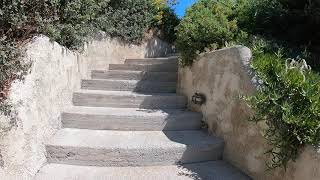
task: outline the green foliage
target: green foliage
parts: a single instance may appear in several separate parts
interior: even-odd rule
[[[11,39],[16,39],[28,37],[29,35],[38,31],[40,25],[44,23],[49,22],[56,18],[55,14],[56,14],[55,10],[57,7],[57,0],[35,0],[33,1],[29,0],[25,1],[15,0],[4,0],[0,2],[0,25],[1,27],[0,32],[0,36],[5,38],[6,40]]]
[[[285,14],[285,11],[279,1],[280,0],[240,0],[237,5],[236,11],[238,23],[241,28],[246,30],[246,31],[254,34],[257,33],[261,33],[265,32],[267,34],[271,33],[272,29],[276,29],[274,27],[281,28],[283,24],[278,24],[279,22],[278,18]]]
[[[19,56],[20,58],[20,51],[17,51],[17,45],[13,42],[7,41],[3,38],[4,39],[0,39],[0,105],[4,107],[5,109],[5,105],[1,103],[6,99],[7,94],[8,94],[11,82],[12,81],[16,79],[22,79],[26,72],[29,67],[29,64],[20,61]]]
[[[25,38],[35,33],[43,33],[59,43],[72,49],[76,49],[82,46],[88,39],[92,35],[99,30],[103,30],[112,37],[119,37],[129,42],[133,42],[137,43],[142,40],[145,31],[152,26],[158,13],[164,11],[163,16],[156,24],[161,30],[165,30],[164,35],[164,39],[170,40],[175,38],[170,36],[174,31],[174,27],[177,23],[175,16],[166,4],[162,4],[160,9],[155,6],[153,0],[72,0],[29,0],[25,1],[13,0],[0,1],[0,13],[1,17],[0,22],[1,27],[0,32],[0,36],[6,36],[7,39],[18,39]]]
[[[170,40],[174,40],[174,36],[171,35],[177,22],[174,19],[174,15],[166,3],[161,6],[161,10],[166,9],[166,14],[165,12],[159,21],[155,21],[157,14],[160,10],[155,6],[153,0],[1,0],[0,4],[0,100],[1,105],[0,112],[8,109],[4,102],[10,87],[11,82],[16,79],[21,79],[30,65],[22,63],[19,58],[21,54],[18,45],[21,41],[31,37],[36,34],[45,34],[53,40],[70,49],[80,49],[97,31],[102,30],[112,37],[119,37],[123,40],[133,43],[139,43],[143,38],[144,34],[148,29],[156,26],[164,31],[163,39]]]
[[[40,32],[48,36],[53,40],[71,49],[77,49],[83,46],[83,45],[94,33],[98,31],[97,22],[98,13],[101,11],[101,4],[99,4],[97,0],[81,0],[63,1],[59,1],[59,5],[55,11],[58,11],[55,20],[49,23],[43,24]]]
[[[19,61],[20,52],[15,50],[17,47],[15,43],[2,40],[4,41],[0,41],[0,84],[5,84],[6,81],[10,79],[20,78],[23,74],[23,70],[25,69],[25,65],[23,65],[23,63]]]
[[[245,28],[250,32],[254,33],[258,33],[270,36],[270,35],[275,36],[280,39],[285,40],[291,43],[299,43],[308,44],[310,41],[316,43],[312,37],[316,36],[317,38],[320,34],[316,31],[320,26],[320,3],[315,0],[247,0],[240,0],[240,5],[238,17],[240,27]],[[295,36],[297,33],[301,33],[299,37]]]
[[[161,8],[159,12],[160,14],[160,18],[154,20],[154,25],[159,31],[160,29],[160,38],[164,40],[169,43],[174,43],[176,40],[176,27],[179,25],[180,21],[172,9],[171,10],[168,6],[164,6],[166,7]]]
[[[176,45],[182,57],[182,65],[190,65],[199,53],[212,49],[225,47],[227,43],[232,42],[245,45],[251,48],[253,52],[253,60],[252,65],[262,82],[259,90],[255,95],[244,98],[256,113],[251,119],[256,122],[263,121],[268,125],[265,134],[271,149],[266,152],[272,159],[268,162],[269,168],[286,167],[288,162],[297,158],[302,148],[306,145],[320,146],[320,78],[318,74],[311,70],[304,59],[310,61],[312,54],[312,48],[320,44],[315,37],[318,37],[319,17],[319,4],[312,0],[308,1],[268,0],[242,0],[234,1],[212,0],[200,0],[188,10],[178,29]],[[241,30],[251,34],[249,36]],[[317,64],[312,64],[315,68]]]
[[[318,146],[320,142],[320,78],[318,74],[312,72],[304,60],[300,59],[296,60],[290,59],[286,59],[279,53],[270,53],[256,46],[254,56],[253,67],[256,71],[263,82],[260,90],[256,95],[245,98],[256,113],[252,120],[257,122],[264,121],[268,126],[265,136],[272,148],[266,152],[272,157],[269,163],[269,168],[274,168],[282,166],[286,167],[288,162],[297,158],[300,152],[301,148],[308,144]]]
[[[318,146],[320,142],[320,97],[318,93],[320,89],[320,78],[318,74],[311,70],[305,61],[312,62],[312,55],[310,47],[315,45],[310,35],[317,35],[313,32],[318,25],[313,20],[314,28],[309,27],[308,22],[302,22],[302,15],[305,18],[309,16],[311,21],[311,16],[308,12],[309,7],[306,2],[275,0],[268,1],[264,0],[241,0],[237,6],[236,11],[239,27],[252,34],[259,35],[271,40],[267,40],[254,38],[243,43],[253,50],[253,61],[252,65],[262,82],[261,88],[256,95],[244,98],[256,113],[252,120],[256,122],[263,121],[267,124],[268,128],[266,129],[265,136],[271,146],[267,153],[272,159],[268,162],[269,168],[286,167],[289,161],[296,160],[299,155],[302,148],[306,145],[311,145]],[[311,63],[312,67],[317,67],[317,63]],[[314,13],[313,17],[318,16]],[[301,10],[305,11],[303,14]]]
[[[262,35],[266,37],[286,42],[288,46],[290,46],[294,48],[303,46],[308,48],[306,49],[312,53],[313,58],[309,59],[308,62],[314,69],[320,70],[320,63],[319,59],[320,55],[318,52],[320,45],[320,32],[318,31],[320,28],[320,3],[316,0],[239,0],[237,11],[237,16],[239,27],[252,34],[258,35]]]
[[[167,0],[154,0],[154,5],[156,9],[157,12],[155,16],[154,15],[153,26],[156,27],[159,31],[160,29],[160,38],[170,43],[174,43],[176,40],[176,27],[179,25],[180,21],[177,16],[174,12],[169,6],[168,4],[172,5],[176,4],[174,0],[165,1]]]
[[[111,0],[103,11],[99,18],[99,26],[105,31],[112,36],[121,37],[123,40],[132,42],[133,41],[137,42],[142,40],[144,32],[150,27],[156,12],[154,7],[152,1],[148,0]]]
[[[246,34],[238,29],[237,22],[234,16],[233,11],[233,1],[219,0],[200,0],[187,10],[186,14],[177,28],[177,37],[176,46],[180,53],[182,58],[181,63],[183,65],[190,65],[196,57],[198,53],[204,52],[206,48],[213,49],[222,48],[228,43],[236,42],[246,37]]]

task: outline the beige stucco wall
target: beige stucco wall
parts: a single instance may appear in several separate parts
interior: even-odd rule
[[[85,69],[81,69],[81,71],[87,73],[85,76],[87,76],[90,74],[90,70],[107,70],[109,65],[113,63],[123,63],[126,58],[136,58],[153,57],[157,57],[172,53],[172,46],[156,37],[151,34],[148,34],[149,37],[142,43],[138,45],[136,44],[128,44],[124,42],[120,41],[116,39],[112,39],[108,37],[102,32],[98,33],[95,38],[95,39],[85,46],[84,50],[81,54],[80,59],[82,59],[81,66]]]
[[[170,53],[170,46],[156,38],[150,38],[140,45],[128,45],[100,34],[96,39],[87,44],[82,53],[76,53],[65,48],[54,42],[50,42],[49,38],[42,36],[33,39],[23,47],[26,53],[22,60],[33,63],[30,72],[23,82],[19,81],[14,82],[11,89],[8,101],[13,105],[13,109],[16,113],[11,118],[0,114],[0,180],[27,180],[32,179],[33,176],[46,161],[45,154],[45,143],[61,127],[60,115],[61,111],[71,106],[72,92],[80,87],[80,80],[83,78],[89,78],[90,71],[95,69],[102,70],[107,70],[109,63],[122,63],[125,58],[133,57],[138,58],[154,56],[159,56],[162,54]]]
[[[179,68],[178,93],[188,96],[189,102],[189,108],[198,112],[202,112],[204,116],[204,120],[208,125],[210,131],[225,140],[225,145],[224,158],[228,161],[242,170],[256,180],[320,180],[320,156],[313,147],[307,147],[299,158],[295,163],[290,163],[286,172],[281,169],[271,171],[267,171],[265,166],[266,158],[264,154],[268,147],[265,140],[262,135],[265,125],[248,122],[248,118],[251,112],[249,108],[238,98],[240,94],[245,95],[249,95],[254,93],[258,84],[253,71],[249,68],[251,53],[249,48],[239,46],[202,54],[192,67]],[[191,96],[197,91],[206,94],[207,102],[201,106],[193,105],[191,101]]]

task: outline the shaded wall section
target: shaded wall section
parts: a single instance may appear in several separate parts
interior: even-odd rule
[[[190,109],[203,113],[203,119],[208,125],[210,132],[222,137],[225,141],[224,159],[240,169],[256,180],[299,180],[304,179],[313,180],[320,179],[320,156],[313,147],[307,147],[299,158],[295,163],[291,162],[286,172],[281,169],[268,171],[265,165],[266,159],[264,152],[269,148],[263,136],[266,125],[262,123],[256,124],[248,121],[251,111],[245,103],[239,99],[239,95],[249,95],[254,94],[258,86],[257,80],[250,66],[251,53],[250,49],[241,46],[237,46],[212,52],[201,54],[191,67],[179,68],[178,93],[188,96],[189,106]],[[199,106],[192,104],[191,99],[192,95],[197,91],[205,94],[207,99],[206,104]]]
[[[171,45],[163,41],[157,37],[151,32],[147,34],[145,40],[140,44],[129,44],[115,38],[111,38],[107,36],[104,32],[101,32],[96,35],[95,39],[91,41],[85,46],[84,50],[79,58],[83,60],[80,65],[85,68],[80,71],[88,74],[85,75],[88,76],[91,70],[107,70],[110,64],[120,64],[124,63],[125,59],[130,58],[141,58],[158,57],[165,56],[172,53],[173,49]]]

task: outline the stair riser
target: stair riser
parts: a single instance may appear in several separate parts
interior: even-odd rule
[[[167,57],[177,57],[178,58],[179,57],[179,53],[170,53],[165,56]]]
[[[138,64],[151,65],[164,64],[168,64],[173,65],[178,63],[178,62],[177,58],[171,58],[169,59],[160,59],[162,60],[156,59],[129,59],[125,60],[125,64]]]
[[[140,81],[140,82],[119,81],[109,81],[89,80],[82,80],[82,81],[81,85],[82,89],[97,90],[118,91],[123,91],[144,92],[165,93],[172,93],[176,92],[176,83],[164,83],[166,82],[158,83],[153,83]]]
[[[203,147],[186,147],[166,149],[102,149],[80,148],[70,147],[50,146],[46,146],[47,154],[47,158],[49,163],[56,163],[77,165],[102,166],[115,166],[119,167],[132,166],[145,166],[168,165],[192,163],[215,160],[219,160],[222,158],[223,148],[223,144],[209,146]]]
[[[173,72],[142,72],[138,73],[134,72],[118,71],[114,72],[114,71],[105,72],[93,71],[92,74],[92,79],[106,79],[125,80],[144,80],[162,82],[176,82],[177,80],[177,73]]]
[[[65,128],[94,129],[92,130],[113,130],[136,131],[160,131],[164,130],[168,131],[177,130],[197,130],[201,128],[201,124],[202,114],[189,114],[174,116],[156,116],[148,117],[124,115],[125,116],[105,115],[77,114],[73,113],[62,113],[62,126]]]
[[[118,70],[135,71],[141,71],[158,72],[177,72],[178,68],[177,64],[169,64],[151,65],[144,65],[126,64],[110,64],[109,66],[109,70]]]
[[[185,97],[179,96],[150,96],[146,97],[142,96],[116,96],[108,95],[94,94],[78,93],[74,93],[73,98],[73,104],[79,106],[103,107],[128,108],[133,108],[156,109],[181,109],[186,107],[187,101]]]

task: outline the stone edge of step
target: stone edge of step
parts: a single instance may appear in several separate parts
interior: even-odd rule
[[[55,134],[51,140],[46,143],[47,146],[61,146],[76,147],[99,148],[115,148],[134,149],[139,148],[143,149],[156,148],[172,148],[172,146],[180,147],[187,146],[193,146],[197,147],[208,146],[208,145],[218,147],[223,146],[224,142],[221,138],[213,135],[208,135],[205,131],[201,130],[195,130],[173,131],[123,131],[111,130],[107,131],[103,130],[76,129],[70,128],[65,128],[60,130]],[[133,143],[130,144],[132,147],[127,146],[127,144],[119,144],[119,141],[114,140],[111,142],[109,142],[104,138],[115,138],[113,137],[122,138],[128,141],[136,140],[135,144]],[[159,139],[162,144],[155,143],[154,141],[148,141],[149,145],[144,142],[145,138],[155,138]],[[93,142],[88,139],[88,137],[100,142]],[[131,137],[136,137],[140,138],[145,137],[142,139],[134,139]],[[75,142],[68,142],[75,139],[79,140]],[[192,139],[184,139],[184,137],[192,137]],[[82,141],[81,139],[86,139],[86,141]],[[197,141],[201,138],[201,142]],[[125,138],[130,136],[130,139]]]
[[[78,177],[78,180],[83,180],[79,177],[83,177],[83,179],[91,179],[99,177],[99,180],[106,179],[118,178],[123,179],[148,180],[150,179],[161,180],[170,178],[170,180],[192,180],[196,177],[200,179],[204,176],[213,179],[223,179],[224,176],[226,179],[243,180],[252,180],[248,176],[243,173],[233,166],[226,162],[221,160],[216,161],[210,161],[206,162],[189,164],[181,165],[159,166],[135,167],[108,167],[86,166],[81,166],[61,164],[48,164],[44,165],[42,169],[37,173],[35,180],[57,180],[55,179],[64,180],[70,180],[71,177]],[[95,174],[91,173],[95,171]]]

